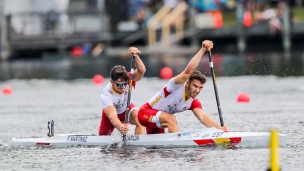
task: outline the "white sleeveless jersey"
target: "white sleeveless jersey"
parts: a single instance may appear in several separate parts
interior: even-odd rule
[[[127,84],[124,94],[120,94],[114,91],[110,82],[103,90],[102,94],[101,95],[102,109],[103,109],[109,106],[114,105],[117,111],[117,114],[121,114],[125,112],[127,105],[127,101],[129,88],[129,84],[128,86]]]
[[[148,101],[149,105],[154,109],[166,112],[172,114],[182,112],[186,110],[192,110],[196,108],[198,108],[202,109],[202,104],[197,100],[199,99],[190,97],[186,102],[185,97],[185,85],[183,84],[175,84],[174,82],[174,78],[170,79],[167,85],[163,87],[161,91],[160,91],[155,95]]]

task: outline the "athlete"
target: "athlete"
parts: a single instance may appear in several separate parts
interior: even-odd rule
[[[226,126],[222,127],[211,118],[211,116],[206,113],[202,110],[202,106],[199,100],[196,98],[202,89],[206,81],[206,77],[199,71],[195,70],[199,63],[203,55],[207,50],[211,50],[213,47],[213,42],[206,40],[202,42],[202,47],[197,53],[190,61],[184,71],[180,73],[180,74],[169,80],[168,84],[166,85],[157,93],[145,104],[139,109],[138,115],[138,119],[141,124],[146,127],[147,134],[151,134],[164,133],[164,128],[168,128],[168,133],[179,132],[179,130],[175,116],[173,114],[185,111],[186,110],[191,110],[201,123],[208,127],[215,127],[219,129],[226,130]]]
[[[118,65],[113,67],[110,73],[110,82],[103,90],[101,96],[102,108],[103,106],[102,116],[99,128],[99,135],[111,135],[115,128],[123,134],[127,134],[129,128],[128,124],[124,123],[127,101],[128,97],[130,73],[127,72],[124,66]],[[143,76],[146,71],[145,65],[144,64],[138,55],[141,52],[136,48],[132,46],[129,50],[129,56],[135,56],[134,62],[136,69],[134,70],[132,87],[135,87],[135,82],[141,80]],[[130,103],[130,110],[129,119],[130,123],[136,126],[135,130],[135,134],[141,134],[145,133],[144,127],[140,124],[137,117],[138,111],[135,107],[133,103]]]

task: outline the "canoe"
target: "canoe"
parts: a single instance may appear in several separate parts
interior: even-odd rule
[[[270,134],[269,132],[225,132],[221,130],[214,128],[206,128],[197,130],[185,131],[174,133],[155,134],[143,135],[136,135],[126,134],[126,146],[148,146],[171,147],[184,147],[207,146],[211,145],[230,146],[240,148],[269,148]],[[101,136],[94,135],[66,134],[59,134],[57,135],[42,137],[17,138],[13,138],[9,145],[16,146],[67,146],[76,145],[91,146],[89,145],[105,146],[116,143],[122,143],[123,139],[121,135]],[[287,136],[283,134],[278,134],[279,146],[282,147],[286,147],[287,141]]]

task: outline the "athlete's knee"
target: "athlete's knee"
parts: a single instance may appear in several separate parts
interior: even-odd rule
[[[136,125],[140,125],[138,118],[138,113],[134,111],[133,111],[130,117],[130,123]]]
[[[168,116],[167,114],[167,120],[169,124],[176,124],[177,123],[176,118],[174,115],[169,114]]]
[[[137,120],[134,124],[135,126],[139,128],[143,128],[143,125]]]

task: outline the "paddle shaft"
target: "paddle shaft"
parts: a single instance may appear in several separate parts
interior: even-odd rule
[[[129,81],[129,88],[127,102],[127,107],[125,112],[125,116],[124,123],[129,123],[129,119],[130,105],[131,98],[132,88],[133,80],[134,68],[134,64],[135,56],[132,57],[131,65],[131,69]],[[126,135],[123,135],[123,140],[125,143],[126,139]]]
[[[131,98],[132,88],[133,80],[134,68],[133,63],[134,65],[135,56],[132,57],[131,65],[131,69],[129,81],[129,88],[127,102],[127,106],[125,114],[125,118],[124,123],[129,123],[129,119],[128,115],[129,117],[130,105]]]
[[[224,126],[224,122],[222,116],[221,107],[219,97],[217,88],[216,83],[215,73],[214,71],[212,59],[211,52],[211,50],[208,50],[208,54],[209,58],[210,66],[212,77],[214,88],[216,99],[217,105],[219,116],[221,126]]]

